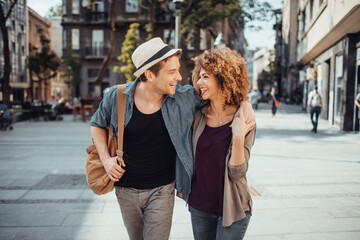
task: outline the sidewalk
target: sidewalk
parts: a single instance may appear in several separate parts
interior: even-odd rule
[[[318,134],[310,133],[311,125],[309,116],[301,112],[300,106],[281,105],[276,118],[272,119],[269,104],[260,104],[260,109],[256,111],[257,135],[249,166],[248,181],[254,195],[253,199],[254,203],[253,215],[245,240],[283,240],[360,239],[360,164],[359,153],[360,135],[342,133],[335,127],[324,121],[320,121]],[[96,197],[88,188],[85,179],[86,147],[92,143],[88,124],[80,121],[72,121],[72,116],[65,116],[64,121],[52,122],[21,122],[14,124],[14,131],[0,132],[0,239],[36,239],[107,240],[128,239],[114,193]],[[190,217],[185,204],[181,199],[176,198],[171,239],[192,239]]]

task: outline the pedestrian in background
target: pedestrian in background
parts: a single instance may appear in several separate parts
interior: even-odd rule
[[[272,89],[270,93],[270,101],[271,105],[272,117],[275,117],[276,116],[277,106],[279,105],[279,101],[277,100],[275,95],[276,91],[276,88],[274,87],[272,87]]]
[[[241,107],[238,115],[237,111],[241,102],[247,99],[247,94],[250,87],[247,75],[246,63],[239,53],[228,48],[206,51],[195,59],[195,68],[193,74],[193,83],[198,93],[207,104],[201,109],[196,111],[193,128],[193,149],[195,161],[195,171],[192,182],[192,186],[188,202],[191,216],[194,240],[224,239],[228,240],[237,239],[243,239],[252,214],[252,202],[247,183],[246,176],[250,154],[255,138],[255,122],[246,124],[244,111]]]
[[[310,92],[308,96],[308,100],[307,109],[309,110],[310,107],[310,116],[313,127],[311,131],[312,132],[317,133],[318,123],[318,119],[321,112],[322,100],[320,93],[318,92],[318,88],[315,84],[313,91]],[[314,114],[315,116],[315,121],[314,118]]]
[[[359,112],[360,106],[360,87],[358,87],[357,90],[357,94],[354,102],[357,107],[358,121],[357,123],[359,128],[360,128],[360,110]]]

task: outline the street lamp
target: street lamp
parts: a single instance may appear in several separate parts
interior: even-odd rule
[[[180,48],[181,46],[180,28],[181,20],[181,7],[184,0],[173,0],[173,1],[175,4],[176,11],[175,12],[175,48]]]

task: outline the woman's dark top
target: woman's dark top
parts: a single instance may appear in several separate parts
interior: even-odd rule
[[[222,214],[223,202],[224,175],[225,161],[232,136],[232,131],[230,127],[231,122],[219,127],[210,127],[206,125],[204,130],[199,138],[196,149],[195,158],[195,173],[192,182],[192,187],[189,198],[188,203],[193,208],[214,213]]]

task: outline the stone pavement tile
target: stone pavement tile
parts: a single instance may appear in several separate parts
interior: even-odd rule
[[[84,228],[70,227],[30,227],[28,228],[22,228],[20,232],[16,236],[16,240],[87,240],[91,239],[95,230],[91,227]]]
[[[63,223],[63,226],[123,226],[122,216],[120,214],[116,213],[104,213],[100,214],[92,213],[88,213],[84,214],[68,214],[66,218]]]
[[[193,239],[193,236],[191,223],[190,221],[187,223],[178,223],[175,225],[173,224],[170,234],[170,239]]]
[[[316,233],[321,232],[325,233],[330,232],[351,232],[360,231],[360,219],[356,218],[339,218],[335,219],[331,218],[321,218],[313,220],[313,215],[309,215],[307,218],[296,220],[291,220],[291,221],[286,218],[275,215],[270,218],[259,218],[253,217],[251,221],[251,225],[248,230],[248,234],[253,235],[273,235],[290,234],[288,233],[297,234]]]
[[[115,202],[108,202],[104,204],[104,207],[102,212],[105,213],[119,213],[120,216],[121,214],[119,205],[117,201],[113,201]]]
[[[75,213],[101,213],[104,206],[104,203],[45,203],[47,204],[42,204],[40,209],[39,212],[51,213],[54,212]]]
[[[27,190],[0,190],[0,200],[15,200],[19,199],[25,194],[29,191]]]
[[[244,240],[285,240],[283,236],[268,236],[270,235],[263,236],[253,235],[249,235],[248,232],[245,236]],[[304,240],[303,238],[302,240]]]
[[[3,227],[32,227],[53,226],[60,226],[63,221],[65,218],[66,214],[62,213],[53,213],[49,214],[45,213],[46,214],[0,214],[0,226]]]
[[[252,197],[253,203],[253,208],[255,212],[258,209],[273,209],[282,208],[286,207],[286,203],[282,202],[285,200],[281,199],[267,199],[260,196],[261,197]]]
[[[347,191],[348,193],[353,194],[360,194],[360,184],[356,183],[358,184],[341,184],[341,188]]]
[[[116,199],[115,191],[114,190],[106,194],[102,195],[96,195],[95,192],[94,194],[90,188],[87,188],[82,191],[79,197],[79,199],[86,199],[98,201],[113,201],[117,202],[117,197]]]
[[[77,199],[81,196],[81,191],[77,190],[68,189],[66,190],[33,190],[29,191],[24,195],[22,199],[31,200],[37,200],[42,199],[53,200],[72,199]]]
[[[317,208],[291,208],[273,209],[267,208],[269,209],[262,209],[258,211],[254,208],[252,221],[254,219],[271,219],[278,220],[285,219],[289,221],[300,220],[307,219],[310,215],[312,219],[331,219],[332,215],[328,212]]]
[[[331,208],[336,208],[341,209],[345,206],[351,205],[349,206],[351,206],[360,204],[360,197],[330,197],[325,199],[323,198],[296,198],[282,199],[282,201],[285,205],[287,207],[294,207],[292,208],[301,207],[310,207]]]
[[[346,190],[341,188],[342,187],[331,185],[324,185],[318,186],[310,185],[308,186],[267,186],[263,187],[272,195],[277,196],[277,195],[292,196],[296,195],[297,196],[302,195],[311,196],[328,195],[339,194],[343,195],[349,193]]]
[[[11,185],[10,183],[9,187],[26,187],[24,188],[28,187],[28,188],[33,186],[37,184],[41,179],[35,179],[27,178],[23,178],[25,179],[21,179],[15,180]]]
[[[286,239],[287,240],[335,240],[359,240],[360,238],[360,232],[331,232],[329,233],[320,233],[300,234],[289,234],[285,235]]]
[[[190,211],[189,213],[188,208],[186,205],[185,201],[177,197],[176,196],[175,201],[173,217],[172,222],[173,220],[173,224],[189,223],[191,218],[190,215]]]
[[[21,228],[17,227],[10,227],[12,228],[6,227],[0,227],[0,239],[5,240],[16,240],[16,235],[20,232]]]
[[[0,213],[3,214],[22,214],[37,213],[41,213],[40,208],[41,210],[42,204],[9,204],[3,203],[1,204],[0,205]]]
[[[5,187],[12,186],[10,185],[16,181],[17,180],[13,179],[6,179],[0,178],[0,187]]]
[[[360,218],[360,201],[357,206],[345,206],[341,208],[332,209],[328,209],[328,210],[333,217],[338,218]]]
[[[119,226],[100,226],[94,227],[94,231],[91,240],[127,240],[129,239],[126,228],[123,226]]]

